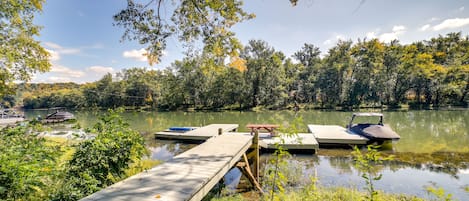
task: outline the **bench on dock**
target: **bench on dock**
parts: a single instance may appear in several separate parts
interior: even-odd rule
[[[249,124],[245,127],[251,130],[251,135],[253,135],[256,130],[258,131],[265,130],[272,135],[275,135],[275,133],[274,133],[276,128],[279,128],[279,125],[271,124]]]

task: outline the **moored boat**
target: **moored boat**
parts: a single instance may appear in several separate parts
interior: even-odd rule
[[[353,113],[350,123],[347,125],[347,129],[352,132],[367,138],[372,141],[376,141],[380,142],[392,140],[399,140],[400,136],[388,126],[383,124],[383,114],[379,113]],[[353,122],[357,117],[379,117],[379,123],[362,123],[354,124]]]
[[[0,126],[11,125],[13,125],[17,123],[22,122],[25,120],[24,115],[23,113],[18,112],[15,110],[5,109],[1,109],[0,112]]]
[[[56,123],[60,122],[71,121],[76,120],[74,115],[71,113],[64,110],[66,109],[62,107],[59,107],[55,108],[49,108],[46,117],[41,121],[44,123]]]

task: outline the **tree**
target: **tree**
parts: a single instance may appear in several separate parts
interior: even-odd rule
[[[261,104],[265,105],[277,102],[279,97],[285,97],[285,89],[283,89],[283,80],[281,78],[284,73],[282,70],[282,62],[285,56],[281,52],[277,52],[264,41],[260,40],[250,40],[248,46],[246,46],[241,55],[242,58],[246,60],[247,71],[246,72],[246,79],[249,86],[250,93],[249,98],[252,104],[251,106],[255,107]]]
[[[13,81],[18,80],[26,81],[30,80],[32,74],[38,72],[47,72],[51,66],[48,59],[49,53],[33,37],[39,35],[40,27],[33,24],[34,14],[42,10],[42,5],[46,0],[8,0],[2,2],[0,5],[0,87],[0,96],[7,94],[12,93],[12,85]]]
[[[349,97],[354,106],[364,102],[381,103],[384,97],[382,92],[385,86],[382,82],[385,78],[382,73],[384,68],[383,61],[384,63],[384,51],[385,49],[384,44],[377,39],[373,39],[369,41],[360,41],[351,49],[351,53],[356,62],[353,68],[352,77],[353,82]]]
[[[304,67],[299,75],[298,91],[299,95],[304,102],[310,103],[315,100],[316,91],[317,87],[316,86],[317,74],[321,64],[320,52],[319,48],[311,44],[307,44],[305,43],[301,50],[294,53],[293,57],[299,61]]]
[[[190,46],[195,42],[201,40],[205,45],[204,50],[208,50],[216,56],[226,56],[224,55],[236,56],[241,46],[240,42],[234,37],[235,33],[229,30],[234,24],[253,18],[253,14],[246,13],[242,8],[242,1],[238,0],[193,0],[171,1],[174,9],[171,16],[163,16],[160,9],[169,1],[157,0],[148,0],[147,3],[140,3],[133,0],[127,0],[127,7],[114,16],[115,25],[125,28],[123,39],[132,40],[137,40],[141,44],[146,45],[147,56],[150,63],[158,63],[167,44],[167,39],[172,36],[176,36],[180,41]]]
[[[320,74],[318,77],[318,87],[321,92],[321,97],[322,101],[328,104],[343,104],[345,101],[351,84],[352,66],[353,62],[351,57],[350,52],[352,41],[339,41],[336,46],[335,46],[328,51],[328,53],[324,59],[324,66],[320,70]]]

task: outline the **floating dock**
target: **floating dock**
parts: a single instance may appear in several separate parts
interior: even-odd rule
[[[284,133],[282,137],[277,136],[273,137],[268,133],[259,133],[259,147],[266,149],[277,149],[277,145],[281,145],[284,148],[288,150],[311,150],[316,151],[319,149],[319,145],[317,141],[314,136],[310,133],[301,133],[290,136],[286,136]],[[231,132],[226,134],[241,134],[251,136],[251,133]]]
[[[206,126],[198,128],[195,129],[187,132],[170,132],[166,131],[160,132],[155,133],[155,137],[158,138],[170,139],[181,140],[206,140],[212,137],[219,135],[219,130],[220,128],[222,133],[223,133],[231,131],[236,131],[239,126],[238,124],[211,124]]]
[[[368,143],[369,139],[359,135],[352,133],[345,128],[340,126],[334,125],[308,125],[308,129],[314,136],[320,145],[364,145]]]
[[[318,147],[319,149],[319,144],[317,140],[315,139],[314,135],[305,133],[300,133],[289,136],[285,135],[281,137],[260,137],[259,140],[259,146],[266,149],[276,149],[278,144],[279,145],[288,150],[312,150],[317,151]]]
[[[239,160],[252,144],[253,136],[249,135],[231,133],[214,137],[199,145],[150,170],[135,175],[84,198],[83,201],[100,200],[104,201],[111,200],[145,200],[160,201],[201,200],[213,187]]]

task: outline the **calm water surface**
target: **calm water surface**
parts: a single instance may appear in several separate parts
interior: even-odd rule
[[[387,163],[381,171],[384,178],[376,183],[377,188],[389,192],[410,194],[428,197],[424,187],[432,184],[444,188],[447,193],[453,194],[453,198],[461,200],[469,200],[469,193],[463,189],[469,185],[469,118],[469,110],[463,109],[459,110],[443,110],[395,111],[383,112],[385,116],[384,122],[394,129],[402,138],[393,144],[392,153],[396,155],[400,162]],[[241,112],[129,112],[123,114],[124,118],[128,121],[131,127],[141,132],[147,140],[148,147],[152,150],[152,157],[163,160],[167,160],[195,145],[191,144],[183,144],[172,141],[154,140],[152,133],[173,126],[201,126],[213,123],[234,123],[239,124],[239,131],[248,131],[245,127],[247,123],[270,123],[283,124],[291,121],[297,117],[302,117],[304,124],[302,132],[307,132],[306,124],[329,124],[345,126],[350,120],[351,112],[326,111],[311,110],[313,111],[301,111],[297,113],[289,111]],[[364,181],[353,167],[353,163],[348,149],[322,149],[315,156],[296,154],[292,162],[302,164],[303,175],[312,175],[316,172],[321,184],[334,186],[335,185],[350,186],[360,188],[364,187]],[[98,112],[78,111],[74,113],[82,127],[90,127],[96,122]],[[25,114],[30,118],[43,114],[45,111],[30,111]],[[239,175],[239,171],[234,171],[229,177],[235,178]]]

